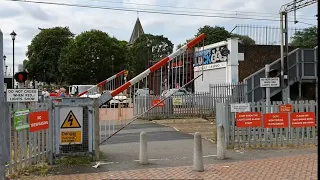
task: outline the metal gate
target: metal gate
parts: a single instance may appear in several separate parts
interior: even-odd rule
[[[193,78],[193,60],[194,56],[193,47],[199,47],[197,48],[200,52],[205,35],[202,34],[176,51],[159,61],[157,61],[149,68],[113,91],[111,92],[104,93],[100,98],[101,103],[105,102],[109,103],[109,108],[106,108],[105,112],[113,112],[117,118],[108,116],[112,119],[108,121],[103,121],[105,124],[100,127],[104,128],[99,131],[104,132],[101,136],[101,144],[121,130],[126,126],[130,124],[138,118],[144,118],[150,116],[151,113],[164,112],[163,114],[170,115],[176,112],[175,106],[172,95],[177,95],[182,92],[188,93],[187,89],[192,92],[192,82],[203,75],[201,74]],[[181,103],[187,108],[189,106],[193,107],[192,100],[188,99]],[[117,106],[115,109],[113,105]],[[122,100],[126,98],[126,101]]]

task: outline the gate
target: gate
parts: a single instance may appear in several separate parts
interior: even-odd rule
[[[153,65],[141,73],[113,91],[104,93],[99,99],[101,105],[107,102],[107,112],[112,112],[116,117],[123,116],[122,118],[107,117],[112,119],[107,121],[103,121],[104,125],[101,126],[100,133],[103,132],[100,137],[101,141],[100,144],[102,144],[125,127],[139,118],[150,117],[150,114],[160,112],[164,112],[157,114],[166,116],[173,114],[174,111],[172,95],[177,95],[180,93],[188,93],[193,91],[193,81],[203,75],[201,73],[193,78],[193,69],[194,47],[198,47],[196,51],[201,51],[201,49],[205,35],[202,34],[171,54],[169,54],[160,61],[150,60],[153,64]],[[184,101],[185,105],[193,105],[189,99]],[[124,113],[121,109],[127,109]]]
[[[289,103],[275,102],[269,105],[264,102],[247,103],[250,107],[250,112],[232,112],[231,107],[231,103],[227,102],[223,103],[217,103],[216,109],[217,115],[216,113],[217,125],[222,124],[225,129],[226,143],[231,148],[237,147],[238,148],[272,147],[296,145],[317,145],[318,137],[317,127],[318,125],[318,120],[317,116],[318,112],[317,101],[294,101]],[[254,124],[256,125],[246,125],[246,123]],[[259,118],[255,120],[250,117]]]

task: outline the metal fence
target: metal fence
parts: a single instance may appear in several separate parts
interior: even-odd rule
[[[38,102],[25,104],[23,103],[16,103],[12,104],[6,103],[6,105],[14,108],[10,108],[9,113],[10,131],[11,129],[10,144],[9,149],[10,153],[10,157],[8,162],[6,162],[6,173],[9,174],[15,173],[31,165],[34,165],[40,162],[47,161],[52,162],[52,156],[53,145],[51,140],[52,138],[52,124],[50,124],[48,129],[35,132],[30,132],[29,127],[30,123],[28,114],[34,112],[47,111],[51,112],[51,108],[50,101],[44,102]]]
[[[204,93],[200,93],[188,94],[176,96],[174,95],[168,98],[162,103],[158,105],[153,109],[144,114],[141,118],[150,120],[155,119],[164,119],[177,118],[200,117],[207,117],[213,115],[213,97],[210,93],[206,92]],[[134,98],[134,115],[138,115],[143,113],[159,102],[164,97],[158,96],[153,96],[138,96]]]
[[[304,127],[294,128],[290,127],[290,112],[289,115],[289,128],[263,128],[264,122],[263,115],[262,118],[262,127],[253,128],[255,127],[247,128],[240,128],[236,126],[236,117],[235,113],[232,113],[230,109],[230,103],[218,103],[216,108],[217,114],[217,124],[221,124],[225,127],[226,139],[227,144],[232,148],[236,147],[240,148],[271,147],[283,146],[296,145],[300,145],[317,144],[318,134],[317,130],[318,122],[318,110],[316,101],[295,101],[290,103],[292,106],[292,112],[315,112],[316,127]],[[251,112],[259,112],[263,113],[270,112],[275,113],[279,112],[279,105],[284,104],[281,102],[273,102],[271,105],[267,106],[265,102],[257,102],[253,103],[250,103],[251,107]]]
[[[209,90],[210,94],[216,103],[217,102],[227,102],[225,101],[232,102],[246,102],[247,85],[243,83],[223,83],[221,84],[210,84],[209,86]]]
[[[249,36],[251,38],[255,41],[255,44],[262,45],[280,45],[281,40],[280,33],[280,27],[275,26],[271,26],[251,25],[236,25],[236,26],[233,31],[235,31],[233,33],[241,35]],[[288,32],[289,42],[296,32],[303,30],[304,29],[290,28],[289,27]]]

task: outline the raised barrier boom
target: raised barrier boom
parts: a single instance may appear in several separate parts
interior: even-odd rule
[[[118,77],[119,77],[125,73],[125,70],[123,70],[118,73],[99,83],[93,87],[90,88],[85,91],[78,94],[77,97],[81,97],[82,95],[87,94],[91,90],[101,86],[109,82]]]
[[[205,38],[205,34],[202,34],[200,35],[177,50],[165,58],[161,60],[146,70],[119,87],[110,93],[111,92],[108,92],[104,93],[99,99],[100,106],[101,105],[106,102],[109,102],[111,99],[138,82],[149,75],[150,73],[154,72],[159,69],[167,63],[171,61],[173,59],[181,54],[188,49],[192,48],[202,40]]]

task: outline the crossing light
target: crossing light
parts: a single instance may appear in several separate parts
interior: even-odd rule
[[[275,77],[279,77],[280,75],[280,71],[276,69],[270,69],[268,76],[269,77],[271,78]]]
[[[20,83],[24,83],[27,79],[28,73],[26,72],[19,72],[17,73],[16,73],[14,77],[16,81]]]

